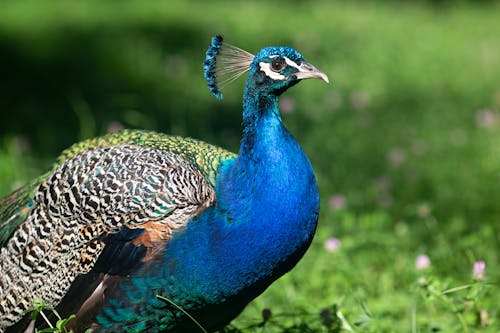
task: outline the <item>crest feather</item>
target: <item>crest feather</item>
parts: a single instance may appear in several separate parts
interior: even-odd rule
[[[212,95],[218,99],[222,99],[223,95],[220,91],[223,86],[235,80],[249,70],[254,57],[254,55],[235,46],[224,42],[222,36],[218,35],[212,38],[211,44],[206,53],[206,57],[203,63],[204,71],[204,76],[208,83],[208,87]]]

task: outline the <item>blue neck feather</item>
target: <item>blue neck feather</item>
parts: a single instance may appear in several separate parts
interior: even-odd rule
[[[255,79],[250,75],[245,89],[243,118],[244,132],[238,157],[221,163],[217,178],[216,189],[217,203],[189,222],[186,228],[174,236],[168,244],[162,257],[146,264],[142,272],[132,275],[128,283],[122,285],[121,290],[133,297],[134,285],[143,284],[152,290],[149,301],[151,308],[159,309],[158,316],[162,317],[166,315],[155,295],[162,294],[182,306],[201,322],[213,324],[213,316],[220,318],[220,325],[224,325],[241,311],[248,302],[262,292],[269,284],[292,268],[307,250],[315,231],[319,209],[319,197],[315,177],[309,161],[297,142],[282,124],[278,108],[278,94],[260,92],[255,86]],[[199,304],[214,304],[213,313],[198,310]]]
[[[214,287],[226,285],[227,290],[212,289],[208,292],[234,293],[243,286],[254,282],[260,278],[292,267],[281,268],[279,264],[295,254],[303,254],[314,234],[319,208],[319,198],[315,178],[309,161],[297,142],[282,124],[278,108],[278,96],[271,94],[260,94],[253,86],[252,76],[250,76],[245,89],[243,118],[244,132],[238,158],[223,163],[219,171],[216,188],[218,204],[188,224],[187,233],[198,231],[199,235],[189,235],[196,243],[196,247],[184,248],[183,260],[190,256],[186,268],[190,273],[195,266],[211,276],[210,281],[190,281],[195,285],[211,283]],[[171,242],[172,249],[180,247],[187,237],[179,237]],[[206,239],[206,244],[199,243]]]

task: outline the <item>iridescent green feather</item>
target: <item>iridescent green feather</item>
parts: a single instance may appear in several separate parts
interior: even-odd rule
[[[19,225],[23,223],[33,208],[34,204],[33,198],[34,192],[39,182],[40,178],[32,183],[24,186],[20,188],[8,196],[0,200],[0,248],[4,246],[10,238]]]
[[[237,157],[237,155],[224,149],[206,143],[195,139],[172,136],[151,131],[131,130],[124,130],[117,133],[110,134],[105,136],[86,140],[76,144],[65,150],[60,156],[56,164],[56,167],[68,159],[86,150],[101,147],[105,147],[127,143],[134,145],[151,147],[176,153],[184,159],[199,169],[212,186],[215,186],[215,179],[218,168],[221,161]]]

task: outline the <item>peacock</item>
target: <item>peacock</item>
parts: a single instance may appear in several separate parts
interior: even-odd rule
[[[289,47],[265,47],[254,55],[226,42],[218,35],[212,39],[203,64],[205,78],[212,95],[221,100],[222,85],[248,72],[243,97],[243,131],[239,154],[193,139],[139,130],[126,130],[77,143],[62,153],[50,171],[0,201],[0,332],[32,332],[42,323],[31,320],[29,312],[35,302],[42,302],[57,309],[62,316],[77,315],[68,325],[75,332],[177,332],[215,331],[223,328],[274,281],[294,267],[309,247],[316,229],[319,211],[319,194],[311,163],[299,145],[282,123],[278,106],[279,95],[303,79],[316,78],[329,82],[327,75],[305,61],[300,53]]]

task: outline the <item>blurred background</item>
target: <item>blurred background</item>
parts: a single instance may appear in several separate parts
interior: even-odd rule
[[[1,197],[49,169],[59,153],[74,142],[125,128],[141,128],[197,138],[236,151],[239,147],[243,78],[224,88],[224,101],[213,100],[206,87],[201,66],[211,35],[222,33],[226,41],[255,54],[264,45],[289,45],[299,50],[307,60],[330,76],[331,84],[307,81],[287,92],[280,101],[284,122],[309,155],[318,179],[322,200],[319,230],[311,251],[295,271],[280,282],[287,292],[271,289],[246,312],[249,319],[264,306],[293,311],[298,305],[314,312],[314,304],[338,304],[352,323],[368,313],[359,300],[372,304],[372,329],[383,329],[385,313],[390,313],[390,325],[451,328],[464,326],[450,309],[449,321],[443,311],[417,303],[412,283],[423,273],[412,263],[419,254],[427,255],[431,263],[428,273],[453,286],[469,282],[473,262],[485,260],[488,277],[495,287],[479,295],[467,322],[477,326],[478,310],[487,308],[489,330],[498,328],[498,292],[500,236],[500,5],[494,1],[180,1],[1,1],[0,6],[0,191]],[[409,316],[423,311],[426,316]]]

